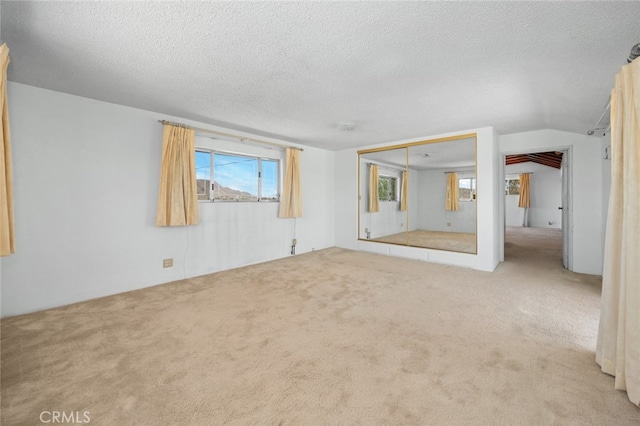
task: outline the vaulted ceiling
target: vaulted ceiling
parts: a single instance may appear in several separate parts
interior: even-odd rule
[[[511,155],[505,155],[505,164],[508,165],[517,164],[527,162],[532,162],[555,168],[560,169],[562,164],[562,160],[563,152],[554,151],[550,152],[545,152]]]
[[[12,81],[148,110],[327,149],[342,149],[493,125],[502,134],[549,128],[586,134],[591,129],[605,108],[615,75],[624,64],[632,46],[640,41],[640,2],[165,2],[61,2],[1,1],[1,38],[12,49],[8,77]]]

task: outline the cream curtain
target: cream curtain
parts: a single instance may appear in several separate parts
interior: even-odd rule
[[[184,226],[198,223],[198,207],[196,185],[195,158],[195,131],[191,129],[164,124],[160,186],[156,222],[156,226]]]
[[[447,180],[445,211],[459,211],[459,205],[458,201],[459,197],[458,190],[458,177],[457,173],[447,173]]]
[[[377,165],[371,164],[369,168],[369,186],[368,211],[373,213],[374,212],[379,212],[379,198],[378,189],[379,173],[379,169]]]
[[[13,197],[12,160],[11,154],[10,133],[6,85],[7,79],[7,69],[10,61],[9,56],[9,49],[5,43],[0,48],[0,108],[2,116],[0,134],[1,141],[0,146],[0,256],[7,256],[15,252],[15,243]]]
[[[286,168],[283,191],[280,203],[279,218],[291,218],[302,217],[303,213],[302,206],[301,190],[300,171],[300,149],[286,148]]]
[[[403,170],[402,175],[402,182],[401,193],[400,210],[402,211],[406,211],[407,209],[408,185],[408,172]]]
[[[518,207],[523,208],[530,208],[530,174],[519,174],[520,186],[520,191],[519,196]]]
[[[615,389],[626,390],[631,402],[640,406],[640,179],[640,60],[636,60],[630,64],[626,65],[616,77],[611,97],[611,186],[606,231],[600,319],[596,353],[596,361],[605,373],[615,376]]]

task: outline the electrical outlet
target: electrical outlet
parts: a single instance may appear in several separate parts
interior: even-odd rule
[[[451,227],[451,222],[447,222],[446,225],[447,227]]]
[[[294,247],[297,243],[297,239],[293,238],[295,239],[292,239],[292,244]]]
[[[168,258],[163,260],[163,268],[168,268],[173,266],[173,260],[172,258]]]

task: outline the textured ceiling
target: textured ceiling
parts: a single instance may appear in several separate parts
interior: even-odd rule
[[[584,133],[593,127],[605,107],[616,74],[625,63],[631,47],[640,41],[640,1],[628,2],[51,2],[1,2],[1,38],[12,49],[8,80],[139,108],[328,149],[341,149],[493,125],[501,134],[547,128]],[[354,131],[342,131],[344,122],[353,123]]]

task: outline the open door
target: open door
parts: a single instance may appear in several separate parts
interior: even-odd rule
[[[562,167],[561,171],[562,175],[562,206],[558,208],[562,209],[562,223],[561,223],[563,239],[563,265],[565,269],[572,270],[571,243],[570,245],[572,231],[570,210],[571,202],[570,203],[572,192],[571,177],[569,161],[569,151],[564,151],[562,158]]]
[[[554,213],[551,217],[555,220],[548,225],[561,221],[562,240],[562,253],[556,251],[558,258],[562,256],[563,267],[572,271],[572,226],[571,222],[572,214],[572,196],[571,147],[559,148],[549,148],[545,151],[537,150],[528,150],[523,152],[503,154],[503,166],[501,170],[500,181],[504,182],[507,175],[507,167],[521,163],[532,162],[555,168],[560,170],[560,181],[554,179],[556,183],[554,187],[554,199],[544,208],[552,210],[556,208],[555,202],[561,201],[556,209],[561,210],[560,219]],[[508,226],[520,226],[513,221],[519,217],[514,216],[513,203],[508,203],[505,190],[501,199],[501,211],[500,260],[505,261],[505,240]],[[516,171],[512,170],[509,174],[526,172],[527,168],[520,167]],[[527,226],[528,217],[524,216],[524,222],[522,226]],[[540,227],[539,220],[536,225]],[[518,212],[523,210],[518,208]],[[511,215],[511,220],[507,219]]]

